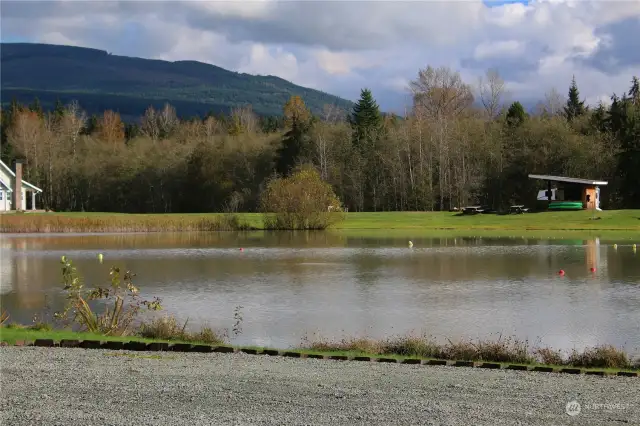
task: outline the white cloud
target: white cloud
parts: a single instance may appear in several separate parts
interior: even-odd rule
[[[475,59],[484,59],[497,57],[512,56],[524,53],[525,48],[524,43],[516,40],[510,40],[506,41],[484,42],[475,47],[474,54]]]
[[[298,62],[296,58],[292,53],[288,52],[281,48],[276,48],[271,51],[267,46],[260,44],[254,44],[251,48],[246,62],[241,65],[239,71],[252,74],[271,75],[276,75],[287,80],[291,80],[296,78],[298,74]]]
[[[429,65],[455,67],[471,84],[487,67],[497,68],[507,80],[514,99],[542,97],[552,86],[565,93],[574,74],[583,96],[590,100],[627,90],[632,74],[640,69],[640,0],[533,1],[527,4],[512,3],[488,8],[481,0],[453,1],[246,1],[241,0],[179,2],[3,1],[1,24],[2,40],[17,39],[100,48],[113,53],[171,60],[197,60],[244,72],[276,75],[299,84],[350,97],[357,96],[361,87],[366,86],[381,94],[380,105],[397,105],[399,99],[406,99],[406,82],[416,76],[419,69]]]

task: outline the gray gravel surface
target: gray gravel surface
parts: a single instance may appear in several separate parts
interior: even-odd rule
[[[313,360],[239,354],[197,354],[137,352],[51,348],[25,348],[1,347],[1,425],[8,425],[251,425],[479,425],[607,425],[640,424],[640,378],[578,376],[559,374],[483,370],[459,367],[418,366],[350,361]],[[575,416],[568,416],[564,407],[571,399],[581,403],[581,412]]]

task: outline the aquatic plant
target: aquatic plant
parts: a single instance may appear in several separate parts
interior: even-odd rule
[[[164,215],[160,214],[148,215],[123,215],[113,214],[80,216],[72,215],[48,214],[10,214],[3,215],[3,219],[0,223],[0,232],[7,233],[50,233],[91,232],[172,232],[195,231],[229,231],[250,229],[249,225],[240,221],[238,215],[228,214],[211,216],[185,215]]]
[[[67,301],[64,310],[55,314],[55,318],[64,322],[75,323],[88,332],[109,335],[124,335],[128,333],[137,316],[143,308],[150,310],[161,310],[160,299],[156,298],[152,300],[140,300],[138,288],[133,285],[132,279],[135,275],[128,270],[122,275],[120,269],[113,266],[110,271],[111,282],[109,287],[97,287],[91,290],[85,290],[84,285],[71,260],[63,256],[61,260],[62,268],[62,279]],[[103,300],[104,308],[103,313],[96,313],[91,306],[90,301]]]
[[[437,343],[433,338],[426,336],[400,336],[383,339],[357,338],[349,338],[336,341],[329,341],[321,339],[315,341],[303,340],[303,348],[318,351],[331,351],[348,352],[378,355],[393,355],[451,360],[506,362],[524,364],[540,363],[541,364],[590,368],[640,368],[640,359],[632,363],[626,353],[610,345],[603,345],[585,348],[581,351],[574,350],[565,358],[560,351],[545,347],[530,347],[528,340],[520,340],[512,337],[506,338],[500,337],[496,340],[465,340],[453,341],[449,340],[444,344]]]

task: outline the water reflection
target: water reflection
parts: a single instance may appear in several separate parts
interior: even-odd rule
[[[352,334],[379,337],[408,332],[425,332],[438,338],[485,337],[495,333],[512,335],[560,348],[568,349],[608,342],[640,355],[640,315],[637,310],[640,300],[640,263],[629,242],[621,240],[614,251],[611,240],[602,243],[598,238],[547,239],[466,237],[412,238],[415,247],[407,249],[407,240],[390,233],[372,238],[332,232],[252,232],[248,233],[168,234],[65,235],[0,236],[0,286],[3,306],[9,310],[13,320],[27,322],[50,300],[53,311],[63,304],[60,283],[59,256],[66,255],[73,259],[88,285],[107,283],[109,267],[115,265],[137,272],[136,282],[146,294],[161,297],[167,310],[194,325],[206,323],[216,326],[231,327],[234,306],[244,305],[243,333],[234,342],[240,344],[298,345],[303,336],[316,333],[333,339]],[[104,253],[104,265],[96,261],[97,253]],[[559,268],[567,272],[563,278],[557,275]]]

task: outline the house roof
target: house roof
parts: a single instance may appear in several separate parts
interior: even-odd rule
[[[15,178],[16,177],[15,172],[11,170],[11,168],[4,163],[5,162],[0,161],[0,167],[4,168],[7,172],[9,174],[13,177]],[[38,192],[43,192],[43,190],[28,182],[24,180],[21,180],[22,184],[28,187],[33,190],[37,191]]]
[[[13,191],[9,183],[5,182],[1,177],[0,180],[0,188],[4,188],[7,192],[13,192]]]
[[[586,179],[566,177],[553,176],[549,175],[541,175],[529,174],[528,177],[534,179],[538,179],[550,181],[560,182],[573,183],[587,185],[592,185],[603,186],[608,184],[608,181],[602,181]]]

